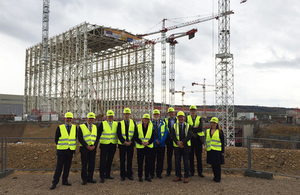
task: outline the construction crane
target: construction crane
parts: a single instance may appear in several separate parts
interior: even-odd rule
[[[185,93],[192,93],[203,92],[201,91],[184,91],[185,86],[182,86],[182,90],[180,91],[174,91],[174,93],[180,93],[182,96],[182,110],[184,110],[184,97]]]
[[[205,95],[206,91],[206,86],[210,86],[214,87],[214,85],[206,85],[205,82],[206,79],[204,78],[203,84],[201,84],[193,82],[192,85],[192,86],[197,85],[198,85],[202,86],[203,92],[203,116],[204,118],[208,117],[206,115],[206,93]]]
[[[168,27],[165,27],[165,23],[167,19],[163,19],[162,22],[162,29],[160,30],[145,34],[138,34],[137,36],[143,38],[141,37],[152,35],[159,33],[161,33],[161,39],[163,40],[161,43],[161,106],[162,104],[161,111],[163,115],[166,111],[166,46],[166,42],[165,40],[166,36],[166,32],[172,30],[200,23],[214,19],[218,19],[222,17],[235,13],[232,11],[227,11],[220,13],[216,14],[195,20]],[[173,75],[173,69],[168,73]],[[171,94],[170,95],[174,97],[174,93],[173,95],[170,89]],[[168,76],[172,77],[172,75]],[[173,49],[175,48],[170,48]]]

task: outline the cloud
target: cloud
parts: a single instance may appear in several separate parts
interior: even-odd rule
[[[298,59],[288,60],[289,59],[284,60],[281,60],[269,62],[258,62],[253,64],[253,67],[263,69],[274,69],[272,68],[281,69],[294,69],[299,70],[300,66],[300,58],[296,58]]]

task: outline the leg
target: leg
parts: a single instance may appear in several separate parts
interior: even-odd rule
[[[167,145],[167,175],[170,175],[172,170],[172,162],[173,150],[174,146],[173,148],[173,142],[172,142],[168,144]]]
[[[93,151],[89,151],[89,156],[88,169],[88,173],[87,180],[89,181],[93,181],[93,176],[95,167],[95,163],[96,149]]]
[[[99,169],[100,173],[100,179],[104,179],[105,178],[106,162],[107,151],[106,146],[105,144],[101,144],[100,149],[100,165]],[[121,158],[121,151],[120,153],[120,160]],[[121,163],[121,160],[120,161]]]
[[[202,143],[200,137],[196,140],[195,145],[195,150],[197,161],[197,171],[199,176],[202,176],[203,167],[202,164]]]
[[[132,177],[133,173],[132,168],[132,162],[134,151],[134,147],[131,146],[126,148],[128,149],[127,152],[127,177]]]
[[[189,170],[189,165],[190,153],[184,150],[182,150],[183,159],[184,165],[184,178],[188,178],[189,176],[190,168]]]
[[[88,157],[88,150],[86,148],[80,147],[81,159],[81,178],[83,182],[86,182],[87,180],[87,173]]]
[[[113,160],[116,150],[116,146],[115,144],[111,144],[110,143],[109,148],[107,156],[106,167],[105,165],[106,169],[105,171],[106,175],[105,175],[107,178],[110,177],[111,172],[111,168]]]
[[[59,181],[59,179],[61,175],[64,163],[66,156],[64,153],[64,151],[57,151],[57,161],[56,168],[52,183],[54,184],[52,185],[57,185]]]
[[[67,152],[66,162],[65,160],[63,175],[62,177],[63,183],[68,183],[68,178],[71,165],[73,156],[73,151],[69,150]]]
[[[182,177],[181,170],[181,157],[180,150],[181,149],[177,148],[175,149],[174,150],[175,160],[175,164],[176,176],[180,178]]]
[[[120,165],[120,174],[121,178],[125,178],[126,175],[125,166],[126,155],[125,146],[121,145],[119,145],[119,149]]]
[[[214,179],[212,179],[216,182],[220,182],[221,180],[221,165],[219,164],[213,164],[212,166],[214,175]]]
[[[195,147],[196,142],[196,138],[192,137],[191,140],[191,150],[189,159],[190,161],[190,168],[191,176],[193,176],[195,171],[194,168],[194,157],[195,149],[196,145]]]
[[[153,171],[154,174],[154,162],[155,164],[154,157],[153,148],[151,148],[145,147],[146,150],[145,155],[145,178],[149,178],[150,171],[151,172]]]
[[[144,153],[144,149],[137,149],[137,156],[138,172],[138,177],[141,178],[142,178],[143,172],[143,167]]]
[[[158,147],[157,160],[157,167],[156,171],[157,177],[161,177],[161,176],[163,169],[164,159],[165,151],[165,147]]]

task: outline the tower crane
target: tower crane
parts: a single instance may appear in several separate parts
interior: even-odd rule
[[[198,85],[202,86],[203,92],[203,117],[206,118],[206,99],[205,95],[206,91],[206,86],[210,86],[214,87],[214,85],[206,85],[205,82],[206,79],[204,78],[203,84],[201,84],[193,82],[192,85],[192,86],[197,85]]]
[[[195,24],[200,23],[214,19],[218,19],[222,17],[235,13],[232,11],[227,11],[225,12],[220,13],[216,14],[213,14],[210,16],[186,22],[180,24],[167,27],[165,27],[165,23],[167,19],[163,19],[162,22],[162,29],[160,30],[145,34],[138,34],[137,36],[143,38],[141,37],[152,35],[159,33],[161,33],[161,44],[161,95],[161,106],[162,104],[161,110],[163,115],[166,111],[166,44],[165,46],[166,42],[165,40],[166,36],[166,32],[172,30],[179,28],[180,28]],[[169,68],[169,76],[172,77],[172,75],[175,75],[173,71],[176,70],[171,68],[170,70]],[[170,88],[170,96],[171,96],[170,100],[173,101],[174,95]],[[175,48],[173,47],[169,49],[173,50]]]
[[[192,93],[203,92],[201,91],[184,91],[185,86],[182,86],[182,90],[180,91],[174,91],[174,93],[181,93],[182,97],[182,108],[184,111],[184,97],[185,93]]]

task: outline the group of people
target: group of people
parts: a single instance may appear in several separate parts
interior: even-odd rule
[[[174,182],[182,181],[185,183],[189,183],[189,177],[195,175],[194,156],[196,154],[197,168],[197,173],[199,177],[204,177],[202,173],[202,147],[206,135],[207,161],[212,167],[214,176],[213,181],[220,182],[221,178],[221,164],[224,164],[224,134],[218,124],[218,119],[214,116],[210,121],[210,128],[204,132],[202,118],[197,115],[197,108],[193,104],[190,108],[190,114],[186,118],[184,111],[178,111],[177,116],[173,107],[168,108],[168,113],[169,117],[162,120],[160,114],[160,110],[154,110],[152,114],[152,121],[149,114],[144,114],[142,118],[142,123],[137,125],[131,118],[131,111],[128,107],[123,110],[124,120],[118,122],[114,121],[114,111],[108,110],[106,114],[106,120],[100,123],[98,127],[94,124],[96,116],[92,112],[88,114],[86,123],[77,126],[73,124],[73,115],[70,111],[65,114],[65,124],[58,125],[55,136],[55,142],[57,146],[57,163],[55,172],[50,189],[55,189],[59,181],[62,171],[62,185],[71,186],[68,179],[70,169],[73,155],[76,149],[76,139],[80,142],[81,164],[81,173],[82,185],[89,183],[97,183],[94,179],[95,160],[98,143],[100,150],[100,165],[99,169],[100,183],[104,183],[108,179],[114,179],[111,174],[111,167],[117,146],[119,150],[120,166],[120,173],[121,181],[125,181],[125,179],[134,180],[133,175],[132,164],[134,149],[136,146],[138,170],[138,182],[146,181],[151,182],[155,175],[157,178],[162,179],[165,154],[167,154],[167,166],[166,177],[171,176],[173,153],[175,157],[175,175]],[[181,168],[181,162],[183,158],[184,174],[182,177]],[[143,176],[143,168],[144,170],[144,179]]]

